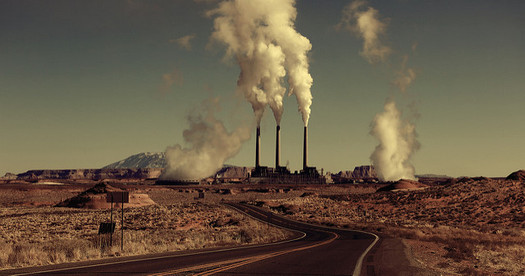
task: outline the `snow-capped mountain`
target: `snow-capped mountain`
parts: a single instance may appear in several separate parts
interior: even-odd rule
[[[137,168],[164,168],[166,165],[165,153],[161,152],[144,152],[146,153],[141,153],[133,155],[127,158],[117,162],[108,165],[103,167],[105,169],[114,169]]]

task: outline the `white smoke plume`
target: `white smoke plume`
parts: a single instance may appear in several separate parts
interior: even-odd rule
[[[384,181],[396,181],[400,179],[415,179],[415,169],[411,162],[412,155],[419,149],[420,145],[418,141],[414,123],[403,116],[392,96],[385,103],[383,112],[377,114],[371,124],[370,134],[379,140],[379,144],[370,157],[379,178]],[[387,22],[380,20],[379,12],[363,0],[355,0],[344,8],[342,20],[336,27],[347,29],[363,40],[363,49],[360,54],[370,63],[386,62],[392,51],[389,47],[383,44],[382,37],[386,35]],[[400,70],[395,73],[395,77],[392,83],[402,94],[406,96],[406,90],[416,78],[416,72],[411,68],[407,67],[408,56],[403,56]],[[417,44],[413,44],[412,49],[416,50]],[[416,114],[414,105],[412,112]]]
[[[214,114],[218,107],[218,100],[217,98],[203,102],[201,111],[193,111],[188,117],[189,128],[183,132],[183,137],[188,146],[184,147],[178,144],[167,148],[165,152],[167,161],[167,165],[161,179],[188,180],[197,180],[212,175],[223,166],[224,162],[235,155],[240,151],[242,143],[250,139],[251,128],[243,126],[239,127],[232,132],[228,132],[223,123],[219,120],[215,118]]]
[[[371,129],[370,134],[377,138],[380,142],[370,157],[379,178],[384,181],[396,181],[400,179],[411,179],[415,180],[415,170],[410,161],[413,154],[419,148],[419,144],[416,139],[417,135],[415,129],[415,125],[403,119],[401,114],[396,105],[395,101],[389,99],[384,106],[384,111],[376,115],[371,125]]]
[[[420,145],[417,139],[417,133],[415,129],[415,124],[409,119],[413,119],[418,116],[416,106],[412,105],[410,110],[413,114],[409,118],[403,117],[396,104],[393,98],[389,98],[385,103],[383,112],[376,115],[371,125],[371,129],[370,134],[377,138],[379,143],[370,157],[379,178],[384,181],[396,181],[400,179],[410,179],[415,180],[415,169],[411,162],[412,155],[419,149]],[[402,94],[406,94],[406,90],[416,77],[416,73],[413,69],[406,66],[408,57],[404,55],[401,68],[396,74],[393,84]]]
[[[287,90],[283,86],[283,79],[288,71],[289,93],[296,95],[300,113],[306,126],[311,112],[312,97],[310,89],[312,84],[312,79],[308,71],[308,61],[307,54],[311,47],[309,40],[297,32],[294,27],[294,22],[297,14],[294,0],[232,0],[221,2],[217,8],[208,12],[208,16],[215,16],[212,37],[212,41],[217,41],[226,45],[226,58],[234,57],[239,65],[241,70],[238,81],[238,89],[251,104],[255,114],[257,125],[259,125],[266,105],[270,106],[274,114],[275,120],[279,125],[283,112],[283,98]]]
[[[360,54],[370,63],[374,64],[380,62],[384,62],[392,52],[391,48],[383,44],[382,37],[386,34],[387,22],[379,20],[379,11],[368,5],[367,1],[361,0],[356,0],[347,5],[343,10],[343,15],[341,21],[337,26],[339,28],[343,28],[353,33],[363,39],[363,49]]]

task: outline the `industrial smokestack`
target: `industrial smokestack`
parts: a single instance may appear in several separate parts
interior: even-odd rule
[[[306,125],[304,128],[304,140],[303,157],[303,169],[305,172],[307,168],[308,154],[308,130]]]
[[[256,168],[260,167],[260,127],[258,126],[256,130],[256,157],[255,164]]]
[[[275,167],[277,170],[280,166],[280,150],[281,152],[280,145],[280,127],[278,124],[276,127],[276,156]]]

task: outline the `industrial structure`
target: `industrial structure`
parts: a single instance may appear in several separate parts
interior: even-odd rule
[[[308,167],[308,129],[306,125],[304,128],[303,153],[303,168],[298,172],[291,173],[288,168],[284,166],[280,166],[281,149],[280,144],[280,132],[281,128],[278,124],[276,127],[276,143],[275,164],[274,168],[260,165],[260,151],[261,149],[260,144],[261,138],[260,127],[257,127],[256,132],[256,142],[255,167],[251,174],[249,182],[252,183],[307,183],[311,184],[315,183],[324,184],[326,179],[317,171],[316,167]]]
[[[259,126],[256,131],[255,167],[250,171],[244,171],[240,174],[233,177],[221,176],[220,170],[213,176],[197,180],[174,180],[158,179],[155,183],[163,185],[197,185],[201,184],[232,183],[272,184],[326,184],[326,178],[317,171],[316,167],[312,167],[308,166],[308,128],[304,126],[303,157],[303,165],[302,170],[293,172],[293,173],[285,166],[280,166],[281,150],[280,135],[281,129],[279,125],[276,125],[275,167],[261,166],[260,162],[261,150],[261,131]]]

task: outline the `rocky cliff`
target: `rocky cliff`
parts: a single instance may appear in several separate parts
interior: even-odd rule
[[[377,178],[377,175],[373,166],[369,165],[367,165],[363,166],[355,167],[352,173],[352,177],[355,179],[362,179],[373,178]]]
[[[135,169],[77,169],[55,170],[31,170],[17,175],[17,180],[32,181],[37,181],[47,179],[91,180],[112,179],[145,179],[158,178],[163,169],[158,168],[137,168]]]
[[[344,182],[356,180],[375,179],[377,179],[377,175],[375,171],[373,166],[369,165],[365,165],[363,166],[359,166],[355,167],[353,171],[341,171],[337,174],[333,174],[332,177],[333,178],[335,182]]]

